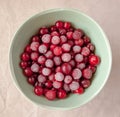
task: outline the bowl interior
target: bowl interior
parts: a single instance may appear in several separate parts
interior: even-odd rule
[[[94,21],[89,17],[82,13],[75,10],[61,9],[57,9],[55,10],[51,10],[40,13],[32,17],[23,24],[16,33],[12,42],[10,52],[10,66],[13,78],[17,87],[28,99],[37,104],[43,106],[50,108],[61,109],[66,110],[64,109],[69,109],[81,106],[82,105],[92,99],[101,89],[104,85],[108,77],[111,67],[111,51],[109,45],[109,43],[104,33],[97,23]],[[72,22],[72,23],[74,27],[83,29],[88,36],[90,36],[92,43],[94,43],[96,47],[96,54],[98,54],[101,58],[101,62],[97,69],[97,70],[94,76],[94,79],[91,86],[87,89],[83,95],[71,95],[67,98],[63,100],[49,101],[43,97],[39,97],[34,95],[33,91],[33,87],[29,85],[26,81],[26,77],[24,76],[20,67],[19,68],[20,58],[20,54],[22,53],[25,46],[29,41],[30,37],[36,33],[41,26],[48,26],[53,24],[58,20],[60,20]]]

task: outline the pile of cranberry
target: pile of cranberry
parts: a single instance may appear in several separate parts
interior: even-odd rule
[[[96,66],[100,63],[100,59],[99,56],[95,55],[94,50],[95,52],[95,47],[91,42],[90,37],[86,36],[82,29],[76,29],[72,27],[70,22],[57,21],[54,26],[40,28],[39,32],[35,35],[31,39],[29,44],[25,47],[24,51],[21,56],[21,60],[20,65],[23,70],[24,74],[27,78],[28,83],[34,86],[34,93],[39,96],[43,95],[44,96],[49,100],[53,100],[57,98],[62,99],[67,97],[69,93],[75,93],[80,94],[84,93],[84,90],[90,86],[93,75],[94,74],[96,70]]]

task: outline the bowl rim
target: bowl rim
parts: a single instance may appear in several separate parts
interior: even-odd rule
[[[51,9],[39,12],[37,14],[33,15],[25,20],[24,23],[21,24],[20,27],[18,27],[12,38],[11,43],[10,41],[9,52],[9,63],[10,75],[13,82],[16,88],[20,91],[23,96],[24,94],[24,97],[32,103],[36,104],[37,106],[46,108],[47,109],[62,110],[68,110],[77,108],[82,106],[90,101],[94,98],[96,97],[96,96],[102,89],[105,85],[105,84],[109,77],[111,71],[112,63],[112,53],[109,40],[108,39],[106,35],[100,25],[93,19],[88,15],[85,14],[87,13],[84,13],[81,11],[77,9],[69,8],[54,8],[56,9]],[[31,19],[33,19],[33,18],[38,16],[41,15],[48,13],[56,12],[58,11],[63,11],[76,12],[86,17],[93,22],[95,22],[93,23],[97,26],[104,37],[106,43],[107,49],[108,47],[109,56],[109,60],[110,62],[109,67],[106,74],[107,74],[105,79],[104,80],[104,81],[100,88],[98,88],[100,89],[96,91],[96,93],[86,100],[80,104],[72,107],[57,107],[49,106],[41,104],[39,104],[35,102],[31,99],[23,92],[22,92],[21,88],[18,84],[14,73],[13,67],[12,63],[13,65],[12,58],[12,50],[15,39],[15,37],[17,33],[23,25]]]

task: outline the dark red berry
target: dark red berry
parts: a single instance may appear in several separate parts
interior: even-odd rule
[[[59,91],[58,89],[57,96],[59,99],[63,99],[66,98],[67,94],[66,95],[66,91],[65,91],[61,89]]]
[[[91,55],[89,58],[89,63],[94,66],[96,66],[100,63],[100,59],[99,56],[95,55]]]
[[[36,86],[34,89],[34,93],[39,96],[43,95],[43,88],[39,86]]]

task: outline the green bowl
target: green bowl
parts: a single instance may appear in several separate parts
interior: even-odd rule
[[[52,9],[54,10],[50,10],[39,13],[38,14],[33,16],[26,21],[25,22],[18,30],[15,34],[11,44],[9,55],[10,68],[13,80],[14,81],[16,86],[24,96],[32,102],[42,107],[53,109],[66,110],[76,108],[88,102],[92,99],[98,94],[105,84],[107,80],[110,73],[112,61],[111,51],[110,47],[109,42],[105,34],[101,28],[93,19],[81,12],[77,10],[69,9]],[[22,53],[25,46],[29,41],[30,37],[36,33],[40,27],[44,26],[48,26],[53,24],[58,20],[60,20],[72,22],[73,26],[77,28],[82,28],[88,36],[89,36],[96,47],[96,54],[100,56],[101,58],[101,62],[97,69],[97,70],[94,76],[94,79],[90,87],[86,90],[84,94],[80,95],[71,94],[68,98],[61,100],[50,101],[43,97],[41,97],[34,95],[33,91],[33,87],[29,85],[26,81],[26,79],[22,72],[21,68],[19,67],[20,59],[20,54]]]

